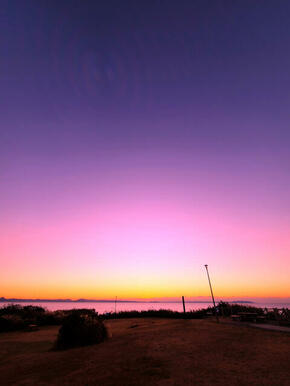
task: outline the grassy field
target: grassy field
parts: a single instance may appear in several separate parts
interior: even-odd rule
[[[253,328],[213,322],[208,320],[182,320],[147,318],[145,319],[131,319],[111,320],[106,322],[112,337],[105,342],[97,345],[57,352],[51,350],[58,331],[58,327],[42,327],[39,331],[29,332],[13,332],[0,334],[0,383],[4,385],[39,385],[43,384],[58,385],[62,384],[85,385],[214,385],[290,385],[290,334],[258,330]]]

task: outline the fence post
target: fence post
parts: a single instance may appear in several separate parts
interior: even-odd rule
[[[186,313],[185,305],[184,296],[182,296],[183,310],[184,313]]]

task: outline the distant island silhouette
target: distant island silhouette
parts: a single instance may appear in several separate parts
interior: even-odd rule
[[[26,299],[10,298],[0,297],[0,302],[4,303],[7,302],[17,302],[21,303],[22,302],[26,303],[53,302],[57,302],[78,303],[80,302],[85,303],[85,302],[92,303],[109,303],[117,301],[114,299],[109,300],[83,299],[81,298],[76,300],[68,299]],[[118,303],[180,303],[180,301],[159,301],[151,300],[153,301],[147,300],[117,300]],[[256,303],[252,301],[235,300],[237,301],[228,301],[228,303],[237,303],[241,304],[246,303],[244,304]],[[188,303],[213,303],[209,300],[205,301],[193,301],[189,300],[185,302]]]

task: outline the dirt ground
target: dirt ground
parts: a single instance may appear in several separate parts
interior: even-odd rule
[[[58,327],[46,327],[34,332],[16,332],[0,334],[0,385],[68,385],[127,385],[253,385],[290,386],[290,334],[271,331],[258,330],[250,327],[225,324],[207,320],[176,320],[151,318],[149,319],[137,319],[115,320],[106,323],[113,337],[98,345],[58,352],[51,350],[58,331]]]

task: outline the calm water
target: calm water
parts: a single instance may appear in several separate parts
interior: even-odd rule
[[[100,314],[108,312],[115,312],[115,302],[100,302],[102,303],[94,302],[58,302],[22,303],[22,302],[18,304],[25,305],[38,305],[43,307],[51,311],[59,310],[63,310],[77,308],[87,308],[94,309]],[[183,311],[182,302],[171,303],[161,302],[152,303],[140,302],[128,303],[116,302],[116,311],[127,311],[136,310],[140,311],[145,310],[152,310],[167,309],[181,312]],[[257,307],[268,308],[290,308],[290,303],[253,303],[249,304],[244,304]],[[212,304],[210,303],[186,303],[186,311],[201,309],[206,308]],[[5,305],[8,303],[0,303],[0,307]]]

